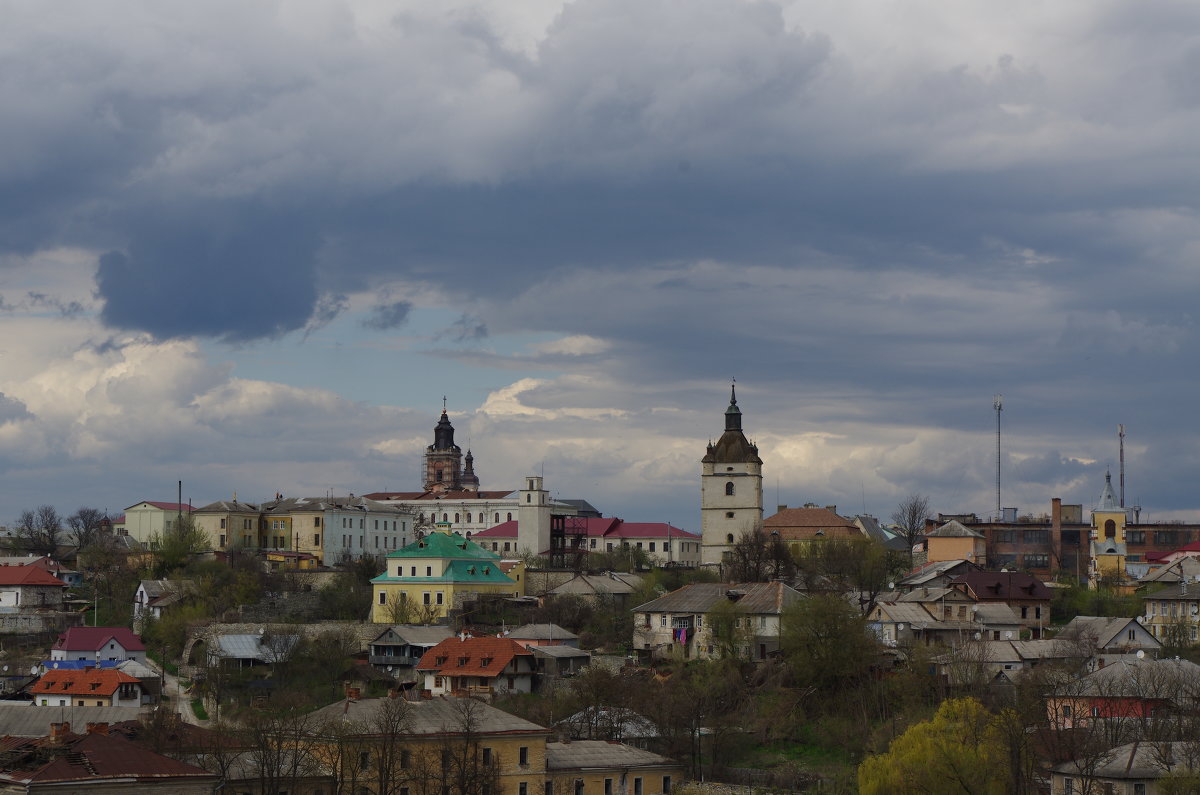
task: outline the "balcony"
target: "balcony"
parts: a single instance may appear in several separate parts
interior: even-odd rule
[[[416,665],[420,658],[411,656],[389,655],[385,654],[383,655],[371,654],[369,657],[369,664],[377,666],[402,666],[411,667]]]

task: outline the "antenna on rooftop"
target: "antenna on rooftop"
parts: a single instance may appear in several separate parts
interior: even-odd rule
[[[1002,394],[995,394],[993,407],[996,413],[997,431],[997,471],[996,480],[997,502],[997,521],[1001,520],[1003,515],[1001,504],[1001,426],[1002,398]]]

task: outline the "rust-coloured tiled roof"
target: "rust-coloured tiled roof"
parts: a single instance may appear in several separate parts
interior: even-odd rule
[[[43,567],[36,565],[13,566],[5,565],[0,567],[0,586],[60,586],[65,587],[65,583],[52,575]]]
[[[109,697],[123,684],[137,684],[140,680],[121,671],[110,668],[106,669],[65,670],[50,670],[33,685],[30,692],[36,695],[102,696]]]
[[[455,636],[443,641],[426,652],[416,666],[417,670],[432,671],[445,675],[495,676],[504,670],[515,657],[532,657],[532,653],[510,638],[480,637],[461,639]]]

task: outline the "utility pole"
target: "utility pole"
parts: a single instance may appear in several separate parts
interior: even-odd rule
[[[997,429],[997,471],[996,480],[997,502],[997,511],[996,513],[997,521],[1002,521],[1001,494],[1001,426],[1002,398],[1001,394],[994,395],[994,402],[993,406],[996,413]]]

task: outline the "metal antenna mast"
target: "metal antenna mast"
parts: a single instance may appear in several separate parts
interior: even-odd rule
[[[997,425],[997,473],[996,480],[997,502],[997,511],[996,513],[997,521],[1001,521],[1003,516],[1001,505],[1001,427],[1002,395],[998,394],[994,398],[993,406],[996,413]]]
[[[1124,445],[1125,433],[1123,424],[1118,424],[1118,430],[1120,449],[1120,507],[1125,508],[1125,462]]]

